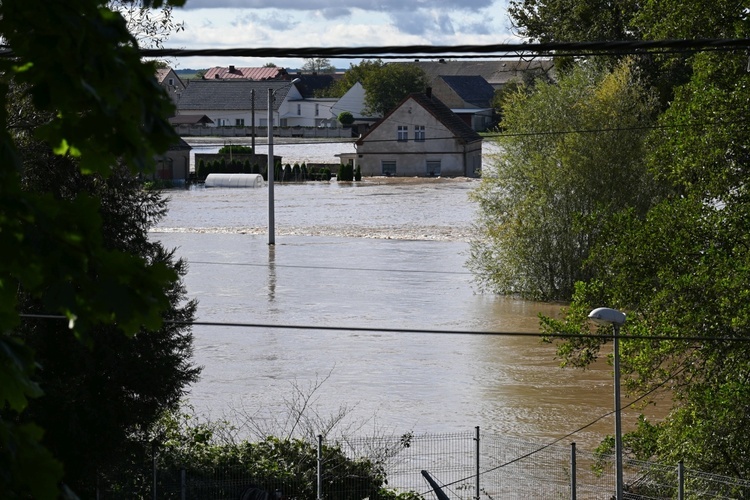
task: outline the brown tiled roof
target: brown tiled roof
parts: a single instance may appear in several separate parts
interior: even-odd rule
[[[227,67],[213,67],[207,70],[204,75],[204,79],[230,79],[235,78],[248,79],[256,81],[271,80],[279,80],[288,79],[288,74],[284,68],[274,67],[242,67],[231,66]]]

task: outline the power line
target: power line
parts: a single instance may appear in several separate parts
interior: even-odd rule
[[[641,40],[578,42],[516,43],[481,45],[465,45],[445,46],[423,45],[394,46],[279,48],[186,49],[144,49],[140,51],[143,56],[159,58],[170,57],[215,56],[230,57],[293,57],[302,58],[325,57],[348,58],[365,58],[369,57],[392,58],[415,57],[427,55],[449,57],[513,56],[518,57],[531,54],[552,57],[578,55],[621,55],[641,53],[648,51],[673,52],[722,51],[734,51],[750,49],[750,39],[709,39]],[[13,55],[11,50],[0,52],[0,56]]]
[[[458,330],[416,329],[379,327],[340,326],[287,324],[278,324],[214,321],[187,321],[165,320],[165,324],[181,326],[197,326],[243,328],[278,330],[306,330],[350,332],[390,333],[469,336],[506,337],[533,337],[545,339],[612,339],[616,337],[622,341],[629,340],[652,340],[675,341],[708,342],[722,341],[731,342],[750,342],[750,337],[721,337],[699,336],[655,335],[641,335],[635,336],[591,333],[587,334],[570,334],[558,332],[554,333],[526,332],[482,331]],[[21,313],[19,317],[29,319],[70,320],[66,316],[46,314],[29,314]]]

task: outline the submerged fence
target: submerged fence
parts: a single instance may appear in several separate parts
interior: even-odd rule
[[[151,494],[146,498],[192,500],[250,500],[256,498],[299,500],[396,498],[397,493],[412,492],[411,498],[437,498],[421,472],[426,470],[451,500],[543,499],[609,499],[615,496],[614,457],[598,457],[591,453],[577,450],[575,445],[540,445],[490,434],[481,434],[478,427],[473,432],[357,438],[339,438],[333,443],[325,443],[319,437],[317,466],[296,477],[286,476],[271,478],[254,477],[241,463],[199,473],[183,469],[153,470]],[[625,499],[750,499],[750,481],[709,474],[684,468],[680,464],[668,465],[626,460],[624,466]],[[322,454],[323,444],[335,444],[350,459],[366,458],[382,465],[390,492],[376,493],[364,477],[354,474],[337,476],[335,468],[342,465]],[[120,494],[99,490],[98,498],[124,498]]]

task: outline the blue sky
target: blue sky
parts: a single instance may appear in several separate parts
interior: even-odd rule
[[[182,32],[172,35],[166,46],[170,48],[197,49],[250,48],[277,47],[281,48],[428,45],[494,44],[519,41],[511,35],[509,19],[506,12],[506,0],[347,0],[187,0],[185,6],[174,11],[176,19],[185,23],[186,29]],[[269,62],[288,68],[297,68],[304,64],[304,59],[267,58],[262,59],[221,57],[188,57],[172,63],[177,68],[205,68],[213,66],[261,66]],[[359,60],[332,59],[333,65],[345,69]]]

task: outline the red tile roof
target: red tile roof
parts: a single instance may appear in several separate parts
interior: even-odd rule
[[[204,76],[205,79],[224,79],[237,78],[248,79],[256,81],[271,80],[282,80],[287,78],[288,74],[284,68],[274,67],[242,67],[231,66],[227,67],[214,67],[207,70]]]

